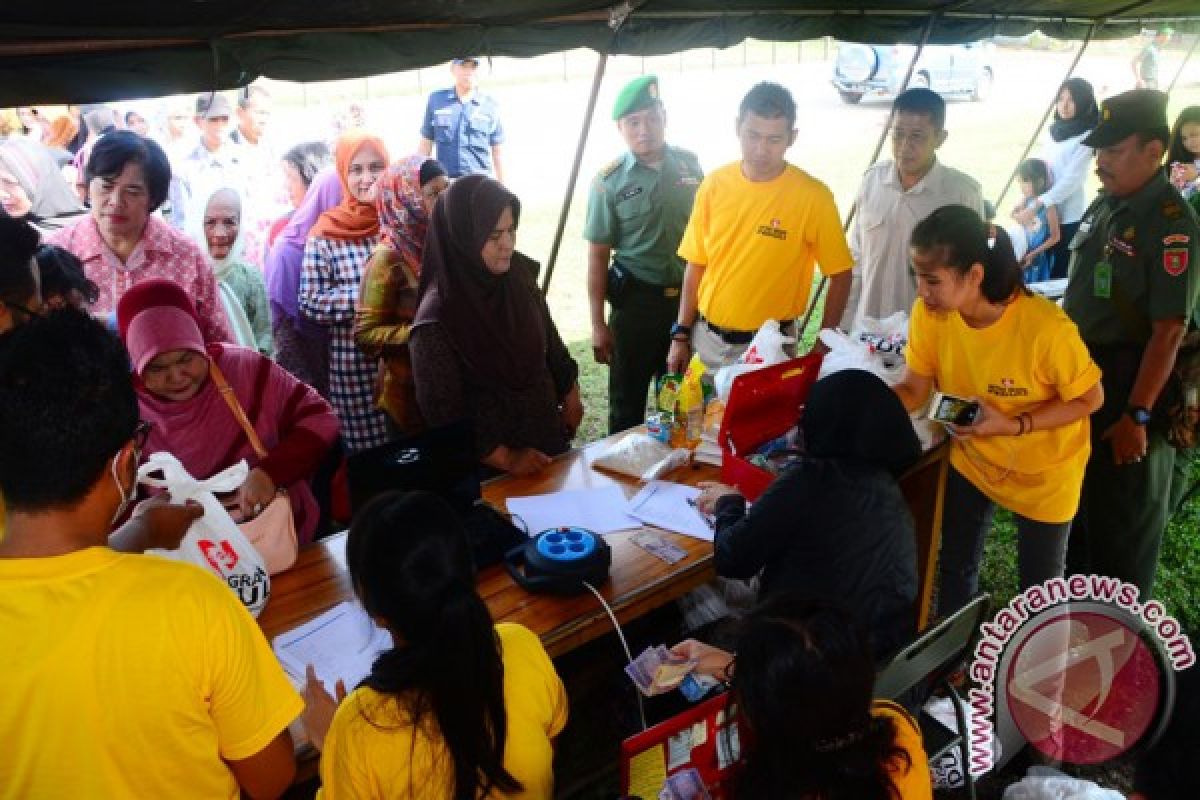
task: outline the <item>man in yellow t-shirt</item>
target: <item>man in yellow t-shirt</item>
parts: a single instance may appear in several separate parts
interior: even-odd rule
[[[830,280],[821,326],[833,327],[840,321],[850,292],[852,260],[833,195],[825,184],[784,160],[786,152],[796,139],[796,106],[787,88],[766,81],[753,87],[741,103],[736,125],[743,159],[714,171],[700,186],[679,251],[686,264],[677,323],[672,327],[668,366],[669,372],[682,372],[694,349],[711,370],[737,360],[765,320],[777,319],[786,334],[795,335],[795,320],[807,310],[815,263]]]
[[[139,445],[144,438],[124,348],[101,324],[79,311],[63,311],[27,322],[0,340],[0,487],[7,504],[7,536],[0,544],[0,672],[4,681],[0,719],[0,798],[238,798],[242,791],[252,796],[279,796],[294,776],[293,744],[286,727],[302,710],[302,701],[285,676],[260,631],[234,594],[215,577],[193,566],[142,555],[121,554],[107,546],[109,529],[135,495]]]

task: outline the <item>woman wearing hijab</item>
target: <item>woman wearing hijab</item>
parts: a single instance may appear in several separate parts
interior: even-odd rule
[[[132,363],[141,417],[152,425],[144,454],[166,451],[175,455],[192,476],[202,480],[244,459],[251,468],[246,481],[228,504],[237,518],[253,518],[269,504],[279,489],[287,489],[300,543],[311,542],[320,516],[309,482],[337,437],[338,423],[330,407],[315,391],[254,350],[230,345],[204,343],[190,299],[180,286],[164,279],[151,279],[138,284],[123,295],[118,308],[118,326]],[[222,395],[221,382],[227,383],[262,443],[267,455],[260,459],[236,416]]]
[[[1011,215],[1022,226],[1031,226],[1042,208],[1057,205],[1060,225],[1060,241],[1051,251],[1051,279],[1066,278],[1070,254],[1069,245],[1076,232],[1087,205],[1084,186],[1094,151],[1083,144],[1083,139],[1099,123],[1099,113],[1091,83],[1081,78],[1071,78],[1061,86],[1055,109],[1054,120],[1049,129],[1050,140],[1043,144],[1040,157],[1048,165],[1052,179],[1049,188],[1027,205],[1023,203]]]
[[[515,250],[515,234],[520,214],[520,201],[499,182],[479,175],[460,178],[445,192],[434,208],[422,261],[420,303],[409,341],[419,408],[427,424],[435,428],[464,418],[473,421],[480,460],[493,469],[520,475],[536,473],[567,448],[584,414],[577,381],[578,367],[565,348],[535,281],[539,265]]]
[[[256,350],[268,357],[271,353],[271,323],[264,280],[260,272],[246,263],[243,257],[245,242],[241,196],[235,188],[223,187],[210,192],[201,192],[197,196],[201,201],[187,216],[191,234],[207,257],[217,281],[222,301],[238,345]]]
[[[300,311],[309,321],[327,329],[330,336],[329,397],[341,423],[343,442],[351,454],[385,443],[389,437],[386,415],[376,407],[374,397],[375,365],[354,343],[355,312],[366,264],[379,239],[379,221],[374,200],[375,185],[387,167],[388,155],[383,140],[357,129],[341,136],[335,148],[335,163],[343,194],[341,203],[320,216],[310,232],[304,251],[299,297]]]
[[[276,361],[295,376],[328,398],[329,349],[328,332],[322,327],[310,322],[300,314],[299,293],[305,245],[310,231],[320,214],[339,205],[342,200],[341,182],[335,169],[330,168],[317,174],[299,207],[293,212],[288,222],[270,249],[264,270],[273,327],[272,331]]]
[[[386,412],[399,432],[409,434],[419,431],[423,425],[416,401],[408,343],[412,323],[417,309],[419,277],[430,213],[438,196],[448,185],[447,174],[438,161],[416,154],[390,167],[377,184],[376,203],[381,227],[381,242],[367,265],[355,325],[355,342],[368,357],[382,359],[383,364],[377,406]]]
[[[21,138],[12,138],[0,142],[0,206],[9,216],[27,221],[42,233],[54,231],[79,220],[84,211],[71,187],[63,176],[52,154],[46,147]]]
[[[877,658],[885,656],[915,635],[916,564],[915,531],[911,515],[896,478],[921,455],[920,445],[907,412],[890,388],[872,372],[846,369],[832,374],[813,385],[800,421],[805,443],[804,458],[782,474],[750,509],[737,489],[718,483],[705,483],[697,505],[705,512],[715,514],[715,567],[721,577],[748,580],[761,572],[760,601],[794,589],[818,598],[837,598],[869,630]]]

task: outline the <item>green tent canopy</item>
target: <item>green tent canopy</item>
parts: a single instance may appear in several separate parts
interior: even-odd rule
[[[829,35],[840,40],[879,43],[917,43],[931,14],[940,13],[929,40],[934,43],[971,41],[995,35],[1019,36],[1038,30],[1056,38],[1081,38],[1093,24],[1096,38],[1124,37],[1166,23],[1180,30],[1200,30],[1198,0],[1036,0],[854,3],[835,0],[811,4],[773,0],[718,2],[711,0],[633,0],[619,4],[570,0],[484,2],[480,0],[342,0],[335,2],[264,0],[169,0],[165,2],[112,0],[89,4],[5,2],[0,12],[0,106],[61,102],[87,102],[241,86],[260,76],[299,81],[341,79],[429,66],[459,54],[524,57],[581,47],[627,55],[653,55],[700,47],[728,47],[748,38],[790,42]]]

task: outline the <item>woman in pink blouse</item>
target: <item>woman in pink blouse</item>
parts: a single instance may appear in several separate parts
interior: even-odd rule
[[[112,316],[120,297],[135,284],[150,278],[166,278],[182,286],[193,300],[203,337],[209,342],[234,342],[218,293],[213,274],[197,244],[152,214],[166,200],[171,174],[168,158],[157,143],[128,131],[115,131],[101,137],[95,144],[83,171],[92,213],[74,225],[54,233],[45,240],[69,250],[83,262],[86,276],[99,287],[99,296],[92,309],[97,316]]]

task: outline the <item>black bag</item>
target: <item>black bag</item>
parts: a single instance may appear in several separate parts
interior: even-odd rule
[[[511,523],[509,518],[483,501],[473,426],[466,420],[396,440],[352,455],[348,459],[348,475],[352,509],[355,513],[376,495],[390,491],[428,491],[438,495],[448,502],[463,522],[475,564],[478,569],[500,562],[508,550],[526,539],[525,534]]]

